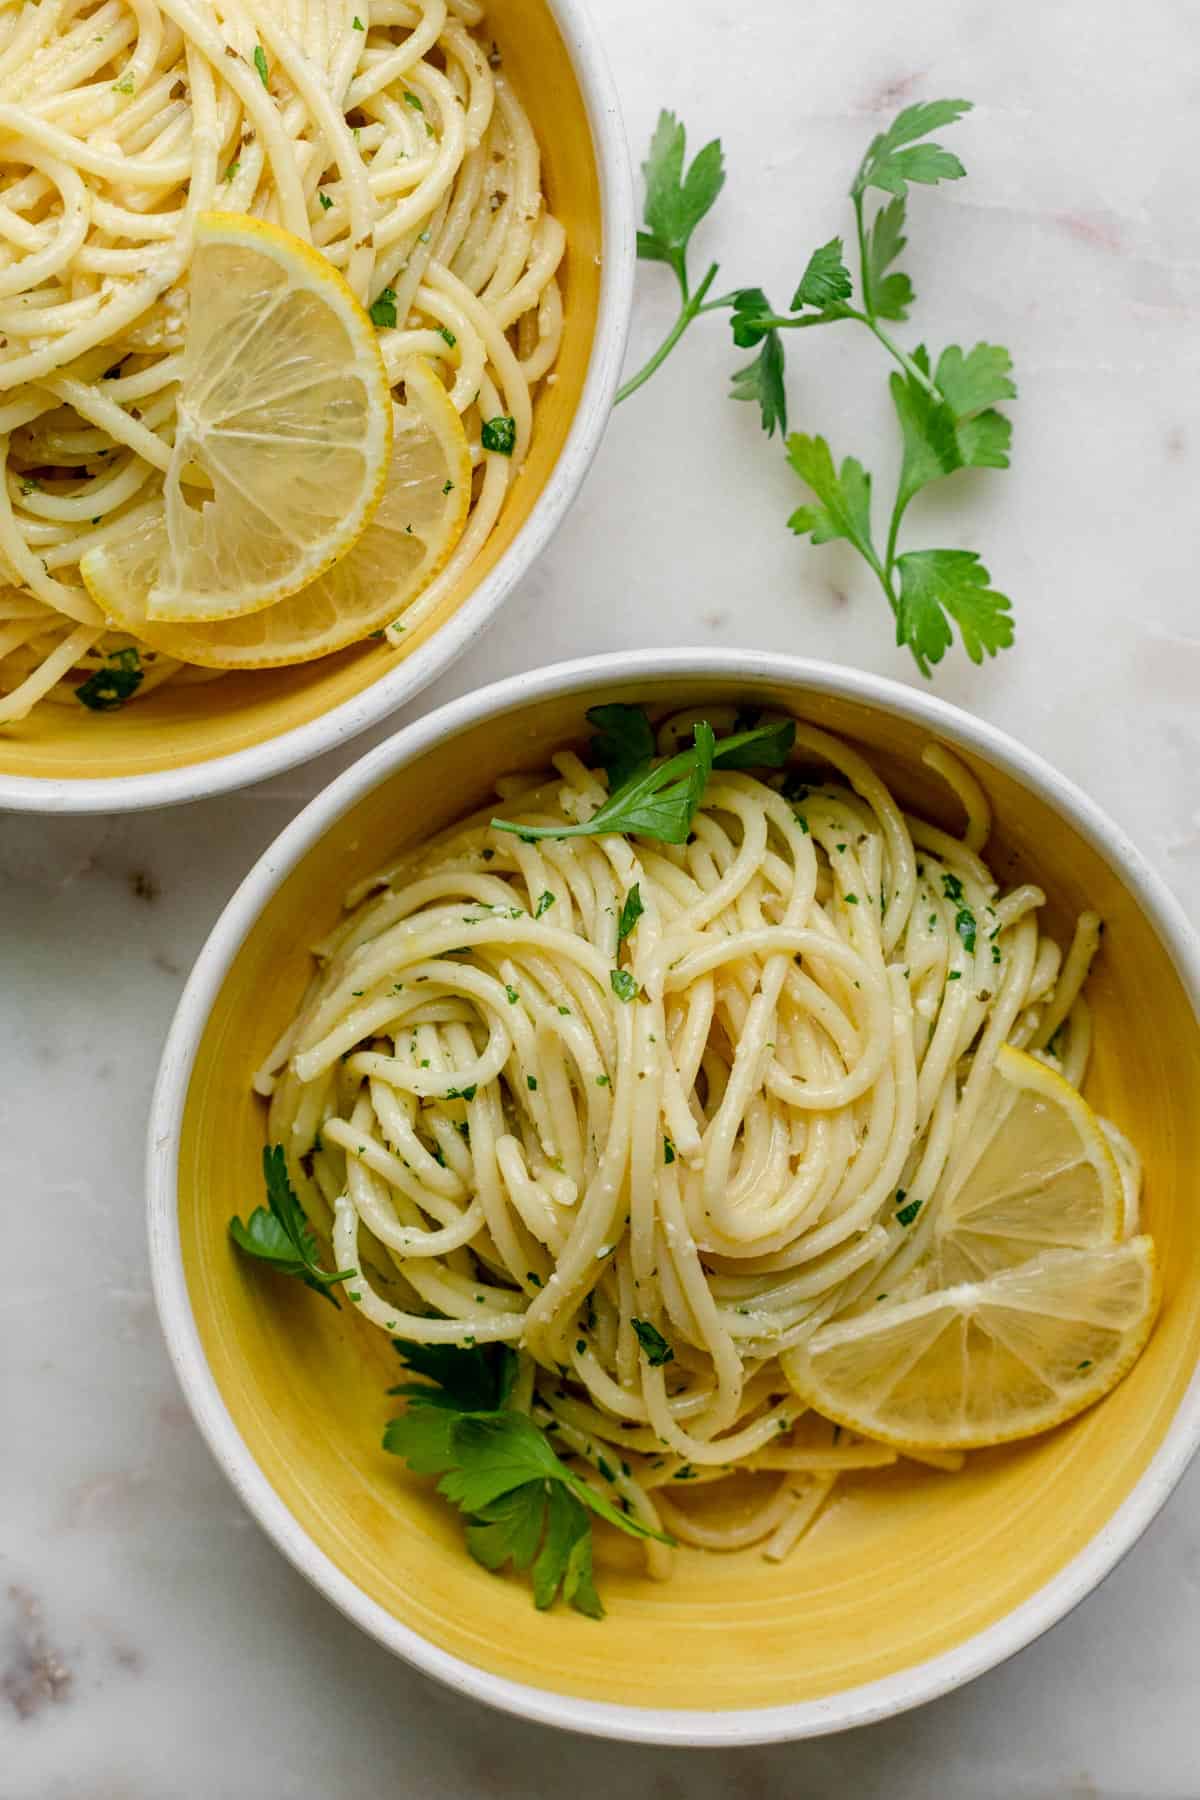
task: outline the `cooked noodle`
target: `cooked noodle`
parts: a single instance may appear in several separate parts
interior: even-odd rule
[[[392,386],[414,352],[435,361],[463,419],[477,472],[472,515],[447,565],[388,630],[392,643],[430,615],[485,543],[531,441],[533,386],[550,375],[561,338],[563,228],[544,206],[537,143],[474,0],[90,0],[0,6],[0,580],[0,725],[22,719],[42,699],[75,703],[77,683],[136,646],[140,697],[167,680],[211,679],[213,673],[166,658],[106,624],[79,576],[79,557],[161,505],[187,321],[188,269],[195,218],[210,207],[274,221],[321,249],[366,306],[391,289],[397,324],[379,335]],[[512,459],[481,451],[481,420],[511,416],[517,429]]]
[[[805,778],[715,771],[685,846],[615,835],[530,841],[490,827],[491,806],[417,846],[348,897],[349,915],[317,950],[318,969],[300,1012],[257,1079],[307,1212],[332,1241],[334,1267],[361,1271],[344,1289],[365,1318],[393,1337],[431,1343],[512,1342],[528,1354],[526,1402],[563,1451],[596,1468],[634,1515],[708,1549],[765,1542],[767,1556],[784,1556],[816,1516],[839,1473],[894,1464],[896,1450],[846,1434],[805,1410],[787,1382],[786,1354],[828,1319],[923,1293],[939,1195],[961,1167],[1000,1046],[1033,1044],[1080,1081],[1089,1037],[1080,989],[1098,941],[1098,921],[1086,915],[1066,960],[1039,928],[1040,889],[1002,890],[981,856],[990,822],[983,790],[944,749],[927,758],[966,807],[965,840],[905,813],[861,752],[801,723],[794,752]],[[566,750],[548,774],[500,782],[505,816],[531,826],[586,819],[607,796],[604,780]],[[693,1491],[737,1476],[735,1515],[689,1510]],[[670,1362],[642,1355],[636,1323],[661,1325],[675,1351]],[[635,882],[645,911],[622,946],[617,919]],[[695,711],[660,726],[660,749],[688,741]],[[1136,1196],[1137,1159],[1122,1138],[1123,1180]],[[931,1451],[918,1460],[954,1471],[962,1454]],[[637,987],[625,1001],[610,979],[619,962]],[[663,1573],[670,1552],[649,1544],[652,1572]],[[897,1208],[905,1193],[929,1197],[923,1208]],[[708,711],[713,727],[728,730],[726,708]]]

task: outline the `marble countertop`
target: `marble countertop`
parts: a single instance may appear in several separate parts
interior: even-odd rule
[[[741,1753],[652,1751],[585,1742],[499,1717],[437,1688],[358,1634],[302,1582],[246,1516],[207,1454],[180,1399],[155,1322],[142,1236],[142,1130],[159,1049],[186,973],[221,905],[271,837],[364,744],[243,794],[151,817],[0,821],[0,1157],[6,1226],[0,1324],[0,1794],[3,1800],[354,1800],[628,1796],[628,1800],[794,1800],[846,1791],[867,1800],[1031,1800],[1064,1795],[1192,1800],[1200,1791],[1195,1695],[1200,1633],[1200,1466],[1118,1572],[1074,1616],[1012,1663],[922,1711],[846,1737]],[[1011,473],[960,478],[952,510],[913,515],[913,534],[951,528],[980,552],[1017,609],[1017,647],[981,670],[952,655],[936,690],[1007,728],[1069,772],[1128,829],[1200,923],[1200,511],[1200,229],[1193,150],[1200,95],[1200,15],[1182,0],[1144,0],[1136,12],[1074,0],[998,7],[987,1],[791,0],[595,0],[638,151],[663,103],[727,147],[729,184],[697,248],[722,260],[722,283],[789,292],[811,247],[847,226],[846,183],[870,133],[907,98],[966,93],[978,108],[953,134],[970,179],[913,201],[908,259],[919,297],[910,333],[1011,345],[1021,390]],[[784,529],[797,484],[750,414],[724,398],[734,354],[722,320],[705,319],[649,389],[619,410],[575,512],[492,632],[409,715],[507,672],[587,651],[682,643],[788,648],[920,681],[890,638],[880,599],[848,554],[801,545]],[[795,340],[790,360],[792,420],[892,471],[883,360],[849,329]],[[669,274],[642,270],[631,357],[656,343],[672,312]]]

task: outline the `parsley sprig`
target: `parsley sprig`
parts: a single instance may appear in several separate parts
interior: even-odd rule
[[[407,1401],[406,1412],[388,1422],[383,1437],[384,1449],[405,1459],[412,1472],[440,1476],[437,1489],[464,1513],[467,1550],[488,1570],[499,1573],[509,1561],[518,1572],[531,1572],[535,1605],[544,1610],[559,1596],[590,1618],[605,1616],[592,1574],[592,1513],[629,1535],[673,1541],[622,1512],[560,1461],[547,1436],[528,1414],[507,1407],[518,1369],[518,1354],[505,1344],[463,1348],[396,1342],[394,1346],[408,1369],[427,1379],[389,1389]]]
[[[284,1147],[277,1145],[263,1148],[262,1163],[268,1206],[256,1208],[246,1223],[236,1216],[229,1221],[229,1233],[241,1252],[269,1263],[280,1273],[292,1275],[337,1306],[332,1287],[358,1274],[355,1268],[331,1273],[319,1265],[317,1240],[289,1180]]]
[[[492,818],[493,828],[516,834],[526,841],[619,833],[642,836],[673,844],[685,843],[713,768],[779,767],[785,763],[795,740],[795,724],[788,719],[717,739],[709,722],[695,722],[692,746],[663,761],[653,761],[654,737],[645,713],[640,707],[617,703],[591,709],[586,717],[598,730],[591,744],[591,755],[609,774],[610,795],[589,820],[581,823],[540,827]]]
[[[693,291],[687,262],[692,233],[711,208],[725,183],[720,140],[704,146],[685,173],[686,134],[673,113],[661,113],[644,169],[646,230],[638,234],[638,256],[670,264],[681,290],[681,311],[673,329],[643,369],[620,390],[623,400],[649,379],[699,313],[729,309],[735,345],[757,350],[753,360],[733,374],[732,398],[757,403],[764,430],[785,435],[789,464],[816,497],[791,514],[790,529],[818,544],[844,539],[860,554],[881,586],[894,618],[897,645],[906,645],[926,677],[954,642],[955,627],[968,656],[977,663],[1013,643],[1012,608],[975,552],[955,547],[900,551],[900,529],[910,503],[924,488],[964,468],[1007,468],[1012,426],[997,406],[1016,396],[1008,350],[982,341],[969,350],[951,344],[934,360],[924,345],[905,350],[888,327],[906,319],[915,297],[910,277],[894,267],[904,248],[909,189],[964,177],[960,158],[929,138],[971,110],[968,101],[949,98],[910,105],[871,141],[851,184],[858,266],[857,287],[839,235],[811,252],[787,310],[777,311],[762,288],[748,287],[709,299],[719,266],[713,263]],[[870,474],[855,456],[837,463],[825,437],[787,432],[784,333],[846,322],[866,327],[897,366],[888,383],[904,446],[901,469],[882,546],[873,536]],[[890,196],[872,215],[868,207],[872,191]]]

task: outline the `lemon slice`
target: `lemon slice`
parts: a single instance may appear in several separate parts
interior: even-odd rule
[[[197,219],[190,279],[189,317],[174,445],[164,487],[167,546],[145,610],[159,621],[212,620],[240,616],[273,604],[314,580],[352,547],[381,497],[391,448],[392,414],[387,376],[373,326],[340,274],[320,253],[284,229],[241,215],[205,211]]]
[[[147,617],[147,601],[167,539],[161,518],[142,517],[127,533],[93,549],[80,562],[88,591],[107,616],[162,654],[209,668],[246,669],[300,663],[337,651],[387,624],[426,587],[448,558],[464,528],[471,500],[471,461],[465,432],[443,384],[424,359],[414,358],[404,367],[405,401],[395,408],[393,450],[379,507],[348,554],[309,585],[272,606],[243,617],[204,623],[161,624]]]
[[[1125,1202],[1121,1174],[1101,1120],[1077,1091],[1047,1064],[1008,1045],[1000,1050],[971,1138],[979,1150],[970,1163],[952,1171],[945,1192],[935,1196],[937,1265],[941,1284],[976,1279],[1021,1263],[1043,1249],[1107,1245],[1116,1242],[1125,1230]]]
[[[807,1344],[782,1356],[788,1379],[803,1400],[831,1420],[901,1449],[969,1449],[1036,1434],[1066,1421],[1102,1397],[1128,1372],[1148,1339],[1159,1295],[1152,1240],[1144,1236],[1103,1248],[1052,1250],[978,1283],[962,1283],[905,1304],[886,1307],[818,1329]]]

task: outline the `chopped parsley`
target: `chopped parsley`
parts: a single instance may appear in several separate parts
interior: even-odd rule
[[[955,929],[968,953],[973,953],[976,947],[977,935],[976,917],[969,908],[960,907],[955,916]]]
[[[637,1318],[632,1318],[631,1323],[642,1350],[651,1366],[656,1367],[662,1366],[674,1360],[674,1352],[669,1343],[651,1322]]]
[[[513,454],[516,441],[516,428],[515,419],[510,416],[499,415],[484,422],[481,431],[481,443],[485,450],[509,457]]]
[[[137,691],[145,677],[136,646],[128,646],[109,654],[104,668],[97,670],[75,689],[75,695],[78,701],[90,710],[99,711],[116,710]]]
[[[551,891],[547,890],[541,893],[536,904],[534,912],[534,919],[540,919],[555,903],[556,897]]]
[[[617,968],[610,970],[610,983],[614,993],[621,1002],[628,1003],[634,1000],[640,991],[638,983],[629,971]]]
[[[269,72],[267,58],[262,45],[256,45],[253,57],[254,66],[264,87],[268,88],[269,84],[268,77]]]
[[[395,292],[390,286],[385,286],[370,307],[369,316],[378,329],[393,328],[397,325],[396,298]]]
[[[635,882],[626,896],[618,920],[618,934],[617,939],[618,947],[629,937],[643,913],[644,908],[640,893],[640,884]]]

